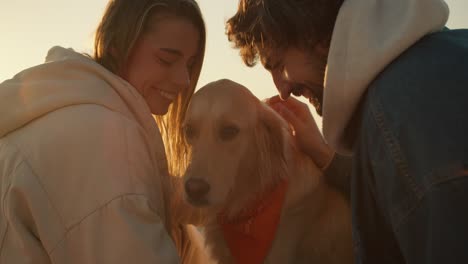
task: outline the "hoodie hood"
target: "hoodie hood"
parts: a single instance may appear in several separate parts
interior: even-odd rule
[[[352,155],[352,149],[355,138],[350,137],[347,130],[357,107],[368,86],[382,70],[402,53],[425,35],[442,29],[447,21],[449,12],[447,4],[442,0],[345,0],[338,14],[331,42],[324,86],[323,117],[323,132],[326,142],[339,153],[346,155]]]
[[[153,133],[158,130],[148,106],[140,94],[129,83],[110,72],[90,58],[84,55],[75,52],[71,49],[67,49],[60,47],[54,47],[48,51],[45,63],[25,70],[19,73],[12,78],[0,84],[0,134],[0,138],[20,127],[52,111],[65,107],[78,104],[94,104],[101,105],[135,120],[149,132]]]
[[[109,71],[90,58],[72,50],[54,46],[48,53],[45,63],[25,70],[19,73],[11,79],[0,84],[0,134],[0,138],[55,110],[79,104],[93,104],[102,106],[135,121],[145,132],[154,164],[154,168],[158,168],[162,174],[167,174],[167,163],[162,140],[158,127],[145,101],[135,88],[127,82]],[[156,204],[161,217],[165,219],[164,202]],[[163,201],[162,191],[155,190],[155,201]],[[163,181],[162,177],[154,177],[156,181]],[[161,187],[161,183],[155,183],[155,186]]]

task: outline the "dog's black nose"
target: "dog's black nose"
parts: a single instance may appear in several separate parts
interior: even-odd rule
[[[185,190],[190,199],[197,201],[202,200],[206,197],[203,197],[208,193],[210,189],[210,185],[204,180],[195,178],[191,178],[185,182]]]

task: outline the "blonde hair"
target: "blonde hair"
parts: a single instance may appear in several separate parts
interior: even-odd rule
[[[155,117],[161,131],[167,155],[169,171],[172,175],[181,175],[186,167],[186,160],[187,146],[182,133],[182,123],[189,103],[198,81],[204,58],[206,38],[206,31],[204,21],[198,4],[193,0],[112,0],[108,4],[104,14],[95,34],[94,53],[93,59],[113,73],[118,74],[124,66],[135,43],[141,34],[149,30],[148,21],[161,14],[166,14],[186,19],[195,25],[199,31],[200,37],[199,50],[190,74],[190,85],[188,89],[184,89],[170,107],[166,115]]]

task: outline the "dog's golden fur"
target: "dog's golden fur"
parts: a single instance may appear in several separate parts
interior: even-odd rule
[[[269,107],[261,102],[244,87],[229,80],[221,80],[209,84],[201,89],[195,94],[189,107],[185,122],[188,135],[187,139],[191,148],[189,152],[190,164],[183,178],[186,183],[190,179],[200,179],[209,184],[210,188],[203,202],[191,200],[187,193],[185,197],[188,202],[198,207],[208,208],[212,215],[204,227],[206,245],[212,257],[220,263],[233,263],[232,259],[215,216],[222,209],[227,210],[229,217],[235,216],[258,194],[274,185],[281,179],[287,179],[288,188],[278,229],[265,263],[353,263],[351,233],[350,209],[348,203],[344,197],[326,184],[320,171],[309,157],[299,151],[295,144],[287,123]]]

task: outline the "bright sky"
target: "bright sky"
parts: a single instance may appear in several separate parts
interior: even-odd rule
[[[0,0],[0,82],[11,77],[22,69],[39,64],[43,61],[49,48],[55,45],[70,47],[80,52],[92,53],[92,42],[93,34],[108,0],[85,0],[75,1],[53,0],[30,0],[16,1]],[[245,66],[238,55],[238,51],[231,48],[224,33],[224,22],[236,12],[238,0],[198,0],[207,26],[207,48],[204,66],[200,80],[199,87],[209,82],[222,78],[227,78],[243,84],[253,91],[255,95],[262,99],[274,95],[276,91],[268,73],[259,66],[252,69]],[[468,28],[468,18],[466,14],[468,7],[468,0],[446,0],[451,10],[448,26],[452,28]]]

